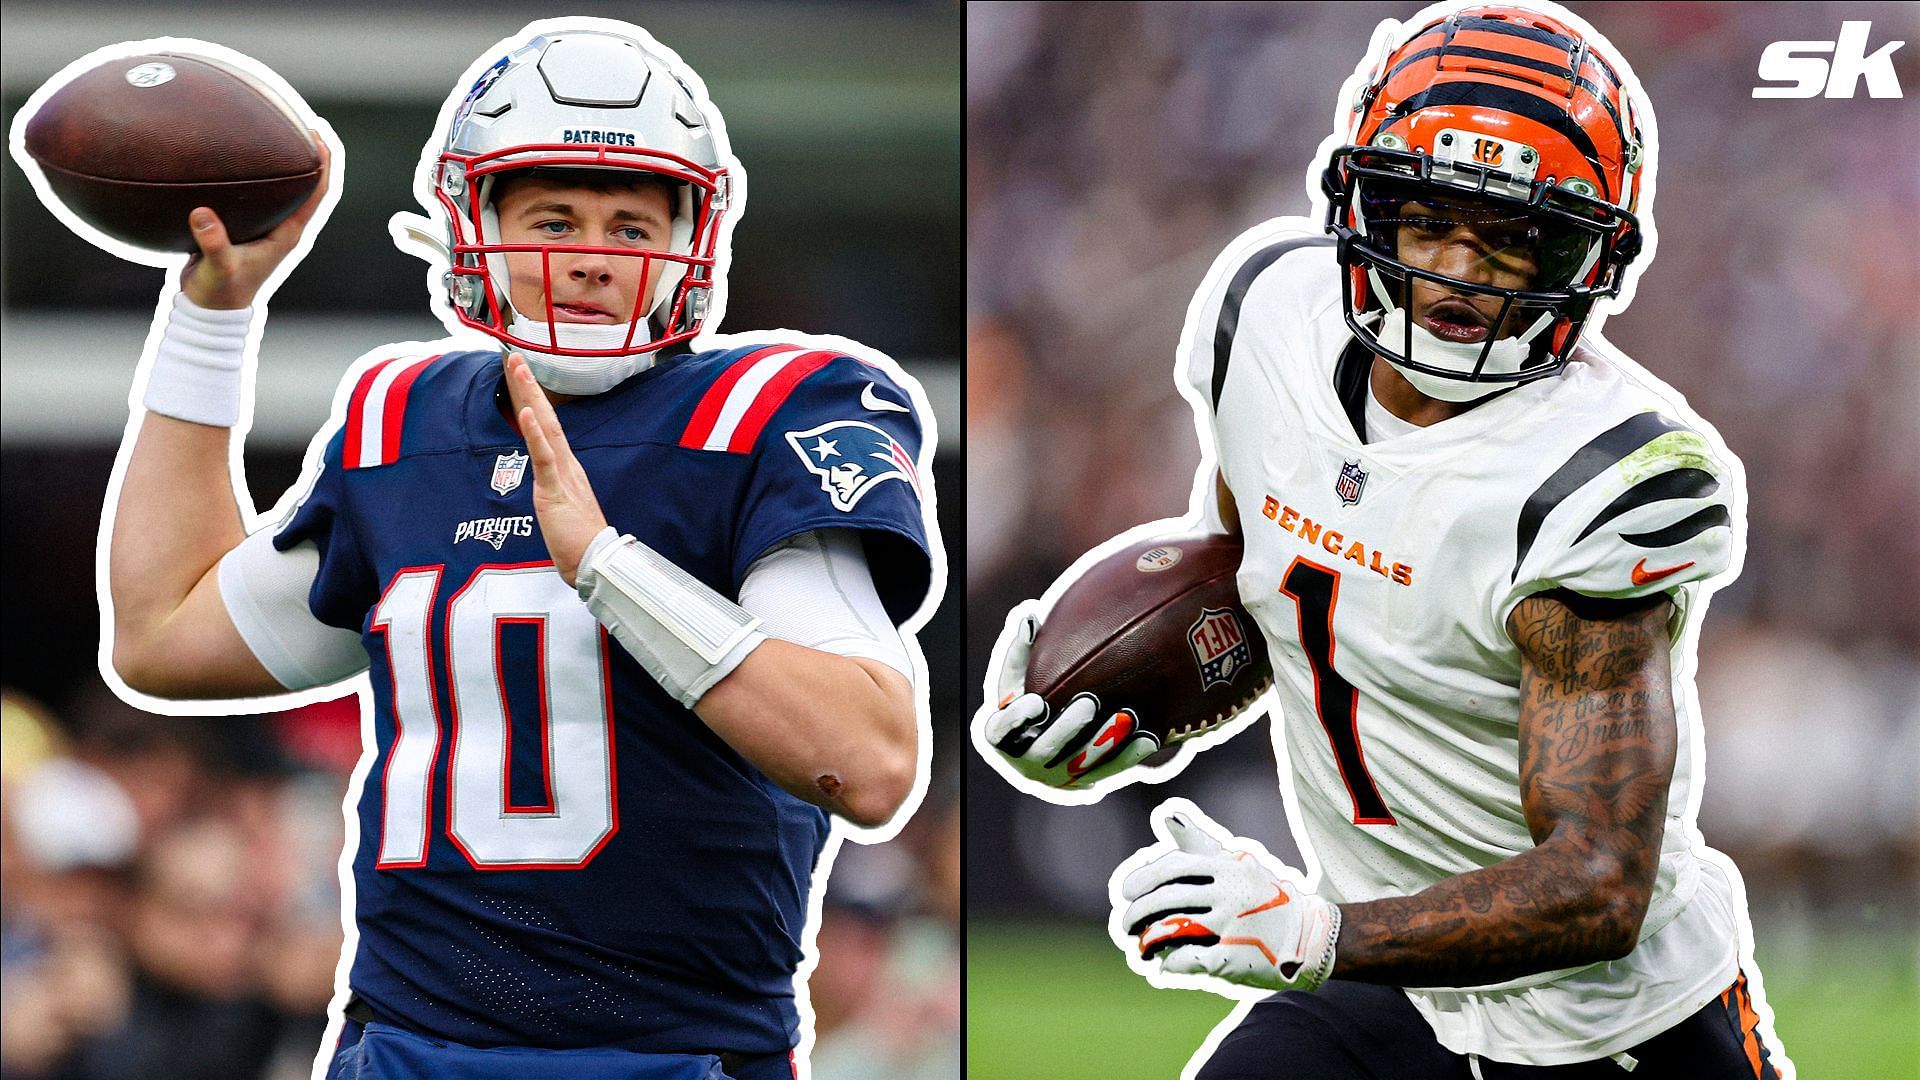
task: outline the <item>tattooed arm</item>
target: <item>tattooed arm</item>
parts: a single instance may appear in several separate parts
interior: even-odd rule
[[[1668,662],[1670,602],[1664,597],[1608,602],[1559,591],[1534,595],[1517,606],[1507,626],[1523,657],[1519,735],[1521,802],[1536,847],[1489,867],[1450,878],[1414,895],[1343,905],[1337,950],[1336,977],[1405,986],[1471,986],[1622,957],[1635,947],[1655,878],[1677,739]]]

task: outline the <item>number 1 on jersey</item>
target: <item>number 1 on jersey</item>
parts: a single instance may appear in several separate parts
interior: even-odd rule
[[[1280,591],[1297,602],[1299,637],[1313,672],[1317,715],[1328,736],[1338,766],[1354,803],[1354,824],[1397,824],[1367,772],[1357,732],[1357,689],[1333,668],[1335,643],[1332,620],[1338,597],[1340,573],[1302,557],[1296,557],[1285,573]]]

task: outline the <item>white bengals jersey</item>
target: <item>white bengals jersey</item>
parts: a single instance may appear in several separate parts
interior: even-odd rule
[[[1673,598],[1673,697],[1681,736],[1658,875],[1637,950],[1620,961],[1550,972],[1477,989],[1409,989],[1408,994],[1449,1050],[1527,1064],[1559,1064],[1618,1053],[1681,1021],[1731,984],[1737,969],[1736,889],[1694,830],[1699,747],[1691,668],[1703,583],[1736,565],[1744,539],[1743,473],[1716,436],[1663,385],[1621,359],[1585,348],[1560,375],[1525,384],[1442,423],[1364,442],[1365,360],[1345,323],[1334,241],[1302,219],[1280,219],[1248,232],[1221,257],[1196,303],[1182,357],[1184,375],[1204,406],[1246,541],[1239,591],[1266,636],[1276,675],[1275,742],[1289,768],[1294,829],[1322,870],[1321,892],[1340,902],[1406,895],[1534,848],[1522,811],[1518,770],[1520,652],[1505,629],[1508,615],[1524,597],[1555,587],[1608,598],[1665,593]]]

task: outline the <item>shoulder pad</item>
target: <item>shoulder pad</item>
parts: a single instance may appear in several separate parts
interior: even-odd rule
[[[341,466],[346,469],[378,467],[392,464],[399,459],[402,429],[411,389],[422,373],[444,353],[427,357],[396,357],[376,363],[361,374],[351,393],[342,434]]]
[[[700,398],[678,443],[685,448],[736,453],[750,453],[768,421],[801,383],[842,353],[786,343],[752,348],[727,363]]]
[[[1730,472],[1716,457],[1704,436],[1655,412],[1642,412],[1593,437],[1545,480],[1523,504],[1517,528],[1513,580],[1567,588],[1592,595],[1619,596],[1639,595],[1714,576],[1729,566],[1734,542]]]
[[[1284,218],[1262,224],[1240,236],[1216,259],[1195,298],[1186,339],[1185,377],[1211,409],[1217,409],[1223,389],[1245,299],[1254,284],[1291,253],[1333,248],[1335,240],[1299,219]],[[1315,262],[1301,272],[1320,275],[1325,281],[1316,283],[1337,287],[1338,279]]]

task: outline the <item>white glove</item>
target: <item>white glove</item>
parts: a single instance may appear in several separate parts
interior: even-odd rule
[[[1226,833],[1202,815],[1163,810],[1164,833],[1176,846],[1128,875],[1121,887],[1121,900],[1130,902],[1122,912],[1116,904],[1116,940],[1136,938],[1143,959],[1161,958],[1162,971],[1178,974],[1203,974],[1266,990],[1316,990],[1333,971],[1340,919],[1338,906],[1306,890],[1297,873],[1281,865],[1276,869],[1247,851],[1228,850],[1217,837]]]
[[[998,708],[982,709],[984,740],[1028,778],[1057,788],[1080,788],[1142,761],[1160,748],[1159,740],[1150,732],[1139,730],[1138,718],[1129,710],[1119,710],[1104,716],[1097,696],[1086,692],[1077,696],[1055,717],[1041,695],[1025,692],[1028,658],[1040,623],[1030,601],[1009,626],[1012,637],[1004,651],[1002,665],[991,685],[997,690]]]

